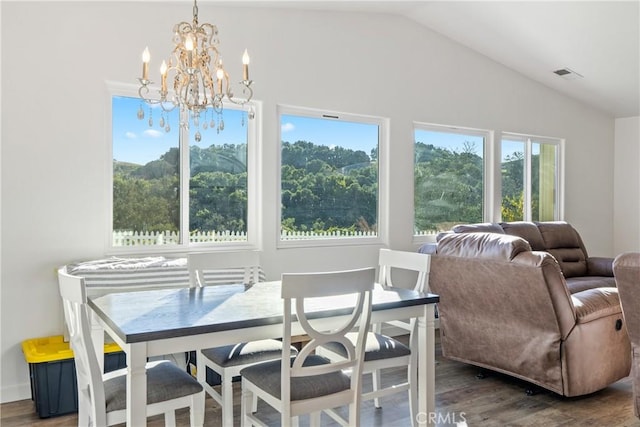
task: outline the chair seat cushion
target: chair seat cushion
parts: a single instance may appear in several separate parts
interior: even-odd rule
[[[147,403],[151,404],[169,400],[194,394],[202,391],[203,387],[192,376],[169,361],[161,361],[147,364]],[[104,385],[106,406],[106,412],[126,409],[126,368],[108,374],[113,377],[104,381]]]
[[[336,372],[322,375],[315,375],[303,377],[293,377],[291,380],[291,400],[294,401],[307,399],[331,394],[350,389],[350,379],[348,375],[340,372]],[[281,360],[255,364],[240,371],[241,376],[251,382],[266,392],[277,398],[281,398]],[[310,355],[304,361],[303,366],[315,366],[330,363],[328,359],[315,355]],[[290,362],[293,363],[294,359],[293,357]]]
[[[365,350],[365,362],[368,361],[386,359],[411,355],[411,351],[409,347],[395,339],[378,333],[368,332]],[[346,350],[340,343],[332,342],[322,346],[329,350],[346,358],[347,355]],[[347,334],[347,338],[355,345],[357,338],[357,333],[352,332]]]
[[[280,359],[282,352],[282,342],[274,339],[267,339],[211,348],[202,350],[203,355],[221,367],[235,366],[240,365],[256,363],[274,359]],[[291,349],[292,354],[297,354],[297,349],[293,346]]]

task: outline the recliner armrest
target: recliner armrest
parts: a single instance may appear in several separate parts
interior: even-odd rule
[[[590,289],[570,295],[575,308],[577,323],[586,323],[601,318],[617,314],[621,314],[621,307],[617,288],[607,287]]]
[[[590,276],[596,276],[613,277],[613,258],[603,257],[588,257],[587,260],[587,274]]]

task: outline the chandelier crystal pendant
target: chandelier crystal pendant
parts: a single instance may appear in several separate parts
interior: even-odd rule
[[[251,86],[253,81],[249,79],[249,65],[250,59],[246,48],[242,57],[243,77],[239,83],[242,88],[243,99],[235,98],[231,88],[229,75],[224,67],[219,49],[218,28],[210,23],[199,24],[197,0],[193,1],[193,23],[181,22],[174,26],[174,34],[173,39],[174,47],[168,62],[163,61],[160,68],[161,84],[158,92],[159,96],[154,98],[150,94],[150,86],[154,84],[149,78],[150,53],[146,47],[142,56],[143,65],[138,94],[149,105],[159,105],[163,111],[159,124],[167,132],[171,131],[167,120],[165,124],[165,113],[179,107],[180,111],[180,125],[189,128],[189,117],[197,128],[201,119],[201,113],[205,114],[203,128],[216,129],[218,133],[224,129],[223,112],[223,103],[225,99],[239,105],[245,105],[251,100],[253,93]],[[217,124],[212,117],[209,123],[206,116],[210,107],[217,116]],[[250,120],[254,118],[255,111],[251,105],[247,114]],[[138,119],[145,119],[142,104],[137,114]],[[201,137],[199,128],[195,134],[196,141],[200,141]],[[149,126],[154,125],[150,109]],[[167,80],[172,84],[172,93],[168,89]]]

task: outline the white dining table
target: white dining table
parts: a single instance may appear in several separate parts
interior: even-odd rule
[[[122,292],[89,298],[88,302],[99,324],[126,354],[127,368],[127,426],[136,427],[146,425],[146,403],[147,387],[145,366],[148,357],[178,353],[260,339],[282,337],[283,306],[279,281],[257,283],[251,286],[231,285]],[[440,298],[436,295],[395,288],[387,290],[377,284],[372,296],[372,322],[417,318],[418,348],[411,349],[418,352],[418,425],[430,425],[435,413],[435,360],[434,307]],[[337,324],[347,313],[352,302],[342,299],[333,299],[311,308],[318,323]],[[302,333],[302,329],[294,324],[292,334]]]

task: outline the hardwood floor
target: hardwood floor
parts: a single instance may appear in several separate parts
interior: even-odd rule
[[[438,343],[436,352],[436,408],[435,421],[439,427],[455,426],[457,422],[470,427],[535,426],[580,427],[584,426],[609,427],[640,426],[640,420],[634,417],[632,406],[632,386],[629,378],[625,378],[605,389],[587,396],[572,398],[565,398],[544,390],[532,396],[526,395],[527,383],[497,373],[487,372],[484,379],[476,379],[477,368],[442,358]],[[408,402],[405,394],[401,393],[382,400],[382,409],[374,409],[372,401],[363,403],[363,427],[404,427],[410,425]],[[0,425],[4,427],[28,426],[47,427],[77,426],[77,417],[73,415],[44,419],[38,418],[31,400],[1,404]],[[220,427],[221,414],[219,408],[211,399],[207,398],[205,420],[205,427]],[[279,425],[279,415],[261,403],[259,411],[268,414],[269,425]],[[177,422],[178,426],[189,426],[188,411],[178,413]],[[149,426],[156,427],[165,425],[161,416],[150,419]],[[239,415],[239,383],[235,384],[236,415]],[[389,378],[405,375],[402,371],[390,370],[385,375]],[[300,425],[308,425],[303,418]],[[323,423],[330,421],[323,417]]]

